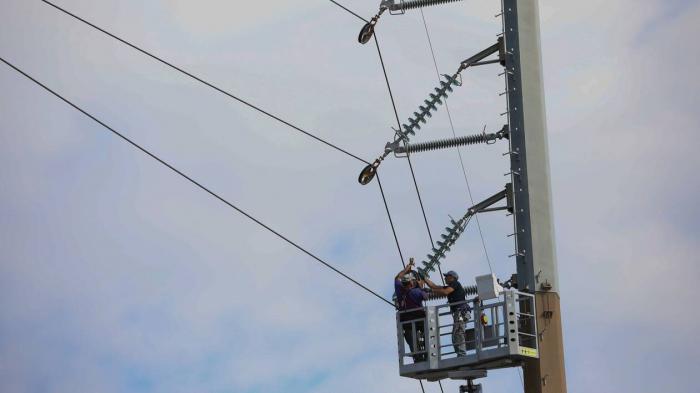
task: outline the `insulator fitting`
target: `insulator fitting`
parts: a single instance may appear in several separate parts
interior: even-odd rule
[[[430,272],[434,272],[440,263],[440,259],[446,258],[446,253],[449,252],[457,240],[464,231],[471,216],[468,212],[463,218],[457,221],[451,220],[452,227],[445,227],[445,233],[441,234],[442,241],[436,241],[438,248],[432,248],[432,254],[426,255],[426,260],[422,261],[423,267],[417,269],[419,273],[425,276],[429,276]]]
[[[392,14],[403,14],[407,10],[454,2],[462,0],[399,0],[398,2],[395,0],[382,0],[380,4],[380,10],[371,20],[364,25],[358,37],[358,41],[362,44],[365,44],[370,41],[374,34],[374,28],[382,14],[388,9]]]
[[[403,124],[402,126],[403,130],[399,132],[399,138],[407,142],[409,141],[411,135],[415,135],[415,130],[420,130],[421,128],[420,123],[425,124],[427,122],[426,118],[432,117],[432,112],[437,110],[439,105],[443,105],[443,99],[447,98],[449,93],[453,92],[453,86],[460,86],[461,84],[457,78],[457,74],[451,76],[444,74],[445,80],[440,82],[440,86],[435,88],[435,93],[430,93],[429,98],[424,101],[425,106],[420,106],[417,112],[414,112],[413,117],[408,119],[408,124]]]
[[[508,127],[504,126],[502,130],[496,133],[485,133],[449,139],[418,143],[413,145],[399,146],[395,149],[395,153],[401,154],[406,153],[415,153],[441,149],[445,149],[455,147],[478,144],[489,144],[501,139],[508,138]]]

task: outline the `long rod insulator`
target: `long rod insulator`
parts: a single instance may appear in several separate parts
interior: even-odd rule
[[[428,254],[426,257],[427,260],[422,261],[423,266],[417,269],[419,273],[425,276],[429,276],[430,272],[434,272],[439,264],[440,266],[440,259],[446,258],[446,253],[450,251],[452,246],[453,246],[465,229],[473,214],[470,210],[464,217],[457,221],[451,220],[452,227],[445,227],[446,232],[441,235],[443,240],[436,242],[438,248],[432,247],[432,254]]]
[[[470,207],[462,218],[457,221],[451,219],[452,226],[445,228],[446,232],[440,236],[444,240],[436,242],[438,248],[432,247],[432,254],[427,254],[427,260],[422,261],[423,267],[417,268],[417,271],[424,276],[429,276],[431,271],[433,273],[440,264],[440,260],[446,257],[446,253],[450,251],[452,247],[466,228],[466,226],[473,216],[503,199],[508,199],[512,198],[510,190],[511,186],[507,184],[504,190]],[[506,203],[510,206],[509,202]]]
[[[444,149],[461,146],[479,144],[488,144],[501,139],[508,138],[508,126],[506,125],[503,129],[496,133],[485,133],[449,139],[440,140],[407,145],[403,146],[399,146],[395,149],[395,153],[401,154],[406,153],[415,153],[441,149]]]
[[[402,10],[406,10],[425,7],[460,1],[462,0],[406,0],[398,4]]]
[[[444,74],[446,81],[440,81],[440,86],[435,88],[435,94],[429,94],[429,98],[424,101],[425,106],[420,106],[417,112],[414,112],[413,117],[408,119],[408,124],[402,124],[403,131],[399,132],[399,137],[407,142],[413,134],[415,136],[415,130],[420,130],[421,128],[420,123],[426,124],[426,117],[432,117],[432,112],[437,111],[439,105],[443,105],[443,99],[447,98],[449,93],[453,92],[453,86],[461,86],[461,83],[457,79],[457,74],[451,76]]]

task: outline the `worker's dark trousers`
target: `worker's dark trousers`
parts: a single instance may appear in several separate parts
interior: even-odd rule
[[[415,322],[416,332],[414,332],[412,323],[407,323],[403,325],[403,335],[412,353],[416,352],[425,351],[424,321],[423,320]],[[414,312],[402,315],[402,321],[407,321],[424,318],[425,314],[421,311]],[[423,353],[413,355],[414,362],[421,362],[426,360],[426,354]],[[415,339],[418,346],[414,347],[414,333],[416,334]]]

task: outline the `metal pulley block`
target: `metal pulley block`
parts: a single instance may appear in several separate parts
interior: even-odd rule
[[[381,0],[379,12],[368,22],[363,27],[358,37],[358,42],[365,44],[370,41],[373,36],[375,26],[383,13],[387,10],[392,14],[403,14],[406,10],[459,1],[461,0],[391,0]]]

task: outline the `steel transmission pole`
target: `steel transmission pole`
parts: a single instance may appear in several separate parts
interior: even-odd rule
[[[511,140],[511,165],[515,208],[516,254],[519,289],[536,294],[536,311],[539,345],[539,358],[528,361],[524,364],[525,393],[566,393],[566,389],[557,266],[551,199],[550,175],[541,52],[538,0],[502,0],[505,39],[506,43],[506,68],[508,105]]]

